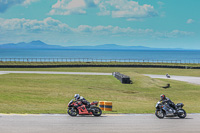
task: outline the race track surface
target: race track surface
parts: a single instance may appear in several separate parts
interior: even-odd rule
[[[175,80],[182,81],[194,84],[200,85],[200,77],[185,76],[179,76],[171,75],[170,78],[168,78],[164,75],[155,75],[149,74],[145,74],[143,75],[148,76],[152,78],[156,78],[167,79]]]
[[[180,133],[200,133],[200,125],[199,127],[200,119],[200,114],[189,114],[186,119],[172,118],[158,119],[155,115],[151,114],[130,114],[108,115],[104,115],[100,117],[87,116],[83,116],[71,117],[68,115],[10,115],[6,115],[0,114],[0,133],[173,133],[171,132]]]
[[[56,72],[42,71],[0,71],[0,74],[3,74],[16,73],[31,74],[65,74],[80,75],[112,75],[112,73],[102,73],[88,72]]]

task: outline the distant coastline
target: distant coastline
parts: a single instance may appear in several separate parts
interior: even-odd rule
[[[32,49],[41,50],[49,50],[47,49],[56,50],[180,50],[192,50],[190,51],[196,50],[200,50],[200,49],[191,49],[173,48],[155,48],[140,46],[123,46],[115,44],[107,44],[92,46],[68,46],[50,45],[45,43],[39,40],[35,41],[33,41],[28,43],[22,42],[14,44],[16,43],[1,44],[0,47],[0,49],[29,49],[34,50]]]

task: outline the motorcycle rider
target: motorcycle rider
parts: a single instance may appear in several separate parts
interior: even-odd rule
[[[86,104],[86,108],[89,108],[90,106],[90,102],[89,102],[83,97],[78,94],[75,94],[74,97],[77,101],[81,101],[85,106]]]
[[[167,97],[163,94],[161,95],[160,96],[160,102],[164,103],[163,104],[167,103],[168,105],[174,109],[175,109],[176,112],[177,110],[177,108],[175,104]]]

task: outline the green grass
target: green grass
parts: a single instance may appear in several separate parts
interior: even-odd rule
[[[9,70],[22,71],[20,70],[39,71],[55,71],[88,72],[112,72],[117,71],[130,76],[133,81],[133,84],[122,84],[112,76],[100,76],[78,75],[57,75],[35,74],[8,74],[0,75],[0,113],[66,113],[67,103],[73,98],[74,94],[78,93],[85,97],[89,101],[100,101],[104,100],[113,102],[113,112],[103,112],[105,113],[154,113],[156,103],[159,99],[160,94],[165,93],[173,102],[182,102],[186,105],[184,107],[188,113],[200,113],[200,86],[178,81],[159,79],[152,79],[141,74],[165,74],[167,73],[175,75],[180,75],[199,76],[200,70],[186,69],[174,69],[152,68],[57,68],[41,69],[43,68],[35,69],[15,69],[1,68],[0,71]],[[167,83],[171,83],[171,88],[167,89],[162,89]]]

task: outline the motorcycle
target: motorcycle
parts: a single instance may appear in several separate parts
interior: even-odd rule
[[[186,111],[183,109],[181,108],[185,105],[183,103],[179,103],[175,105],[177,109],[178,110],[176,110],[171,107],[166,103],[164,104],[159,101],[158,101],[155,107],[156,107],[155,115],[159,118],[161,118],[161,119],[165,117],[174,117],[178,116],[180,118],[185,118],[186,116]]]
[[[78,114],[81,115],[88,115],[101,116],[102,112],[102,111],[98,106],[97,108],[98,103],[99,102],[95,101],[89,104],[91,105],[88,107],[81,102],[82,101],[77,101],[73,99],[68,103],[68,109],[67,111],[70,116],[77,116]]]

